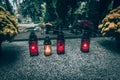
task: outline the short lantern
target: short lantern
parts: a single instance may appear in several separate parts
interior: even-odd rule
[[[38,55],[38,42],[37,37],[35,33],[36,32],[31,32],[29,38],[29,46],[30,56],[34,56]]]
[[[57,38],[57,54],[64,54],[65,52],[65,41],[63,32],[59,32]]]
[[[52,50],[51,41],[48,35],[46,38],[45,36],[44,45],[44,55],[48,56],[52,54]]]
[[[90,38],[88,33],[86,32],[85,32],[82,38],[81,43],[81,51],[84,52],[89,52],[90,42]]]

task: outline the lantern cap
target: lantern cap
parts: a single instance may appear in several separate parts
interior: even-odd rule
[[[44,40],[44,45],[51,45],[51,41],[49,37],[50,36],[46,36]]]
[[[90,37],[90,35],[88,31],[84,31],[84,33],[82,37],[83,38],[89,39]]]
[[[37,37],[34,31],[33,30],[30,34],[29,39],[31,41],[37,41]]]
[[[58,34],[57,39],[64,39],[64,34],[61,30]]]

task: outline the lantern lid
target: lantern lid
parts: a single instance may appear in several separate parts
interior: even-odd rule
[[[29,39],[29,41],[37,41],[37,37],[34,31],[33,30],[30,34]]]
[[[89,39],[90,37],[90,35],[88,31],[84,31],[83,37],[81,38],[84,38]]]
[[[50,36],[46,36],[44,40],[44,45],[51,45],[51,41],[49,37]]]
[[[58,33],[57,39],[64,39],[64,33],[62,31]]]

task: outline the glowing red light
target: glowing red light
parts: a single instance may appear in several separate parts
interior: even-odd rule
[[[88,39],[83,39],[81,42],[81,51],[86,52],[90,51],[89,50],[90,40]]]
[[[87,44],[84,44],[84,47],[87,47]]]
[[[34,50],[35,48],[35,46],[31,46],[33,47],[30,49]]]
[[[88,49],[89,48],[87,43],[84,43],[82,47],[84,49]]]
[[[65,46],[64,41],[63,43],[60,39],[57,43],[57,52],[60,53],[64,53],[65,49]]]
[[[32,42],[29,46],[31,55],[34,54],[38,54],[38,47],[37,42]]]

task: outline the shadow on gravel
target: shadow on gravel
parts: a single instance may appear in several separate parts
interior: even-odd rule
[[[21,53],[19,52],[21,51],[19,51],[21,47],[19,47],[19,46],[15,48],[11,47],[7,46],[9,47],[2,47],[2,53],[0,53],[0,67],[5,66],[10,64],[14,64],[19,58]]]
[[[97,42],[104,47],[106,49],[111,51],[111,52],[120,54],[120,47],[117,46],[115,40],[113,39],[109,39],[111,40],[104,40]]]

